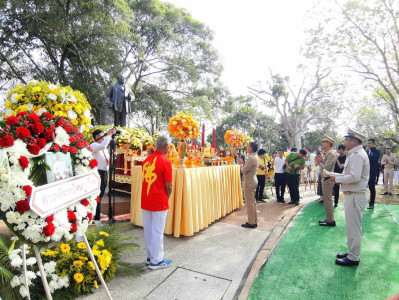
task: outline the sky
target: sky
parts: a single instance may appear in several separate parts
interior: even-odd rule
[[[313,0],[251,0],[245,1],[229,0],[166,0],[170,3],[189,12],[194,18],[208,26],[214,33],[214,39],[213,46],[218,50],[224,69],[222,76],[222,80],[229,89],[233,96],[248,95],[248,86],[253,86],[260,81],[265,82],[269,73],[269,68],[282,75],[288,75],[294,71],[297,65],[301,62],[300,54],[300,48],[305,38],[304,32],[304,24],[306,13],[312,6]]]

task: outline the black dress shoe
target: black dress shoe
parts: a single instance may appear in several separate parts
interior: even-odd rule
[[[370,204],[367,208],[368,209],[374,209],[374,205],[371,206]]]
[[[291,205],[295,204],[295,202],[291,201],[287,203]]]
[[[388,195],[394,195],[392,193],[388,193]]]
[[[297,206],[299,205],[299,202],[297,202],[293,203]]]
[[[335,262],[337,265],[346,266],[358,266],[360,261],[353,261],[346,257],[344,258],[337,258],[335,261]]]
[[[338,204],[334,204],[334,208],[338,207]]]
[[[336,257],[340,259],[347,257],[348,253],[338,253]]]
[[[260,200],[257,200],[257,202],[266,202],[266,201],[262,199],[258,199]]]
[[[319,222],[319,225],[322,226],[327,226],[334,227],[336,226],[336,222],[335,221],[331,222],[323,221],[325,222]]]
[[[257,227],[257,224],[249,224],[248,222],[246,223],[241,225],[242,227],[247,228],[252,228],[253,229]]]
[[[326,222],[326,220],[321,220],[320,219],[319,224],[322,223]]]
[[[385,193],[381,194],[382,195],[388,195],[388,192],[383,192]]]

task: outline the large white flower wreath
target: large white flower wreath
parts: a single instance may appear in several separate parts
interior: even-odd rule
[[[61,117],[55,117],[45,111],[40,117],[34,113],[21,112],[14,116],[10,116],[1,124],[0,137],[0,216],[14,233],[28,243],[41,244],[73,239],[74,234],[84,235],[96,209],[99,191],[85,199],[75,203],[67,208],[62,209],[47,218],[42,218],[30,209],[29,203],[32,187],[42,181],[46,166],[44,161],[43,154],[49,151],[56,152],[70,153],[72,158],[74,175],[80,175],[96,169],[97,163],[82,133],[68,121]]]

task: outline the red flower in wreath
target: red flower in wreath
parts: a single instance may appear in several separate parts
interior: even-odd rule
[[[76,214],[72,211],[68,211],[68,217],[69,221],[75,221],[76,219]]]
[[[46,117],[50,120],[54,119],[53,118],[53,117],[50,113],[46,112],[45,111],[42,115],[42,117],[44,113],[45,117]]]
[[[98,166],[98,163],[96,159],[92,159],[94,160],[91,160],[89,164],[92,169]]]
[[[6,148],[8,147],[12,147],[14,144],[14,140],[10,135],[6,135],[2,138],[0,138],[0,147]]]
[[[17,117],[22,116],[28,115],[27,114],[27,112],[26,111],[22,111],[22,112],[17,113]]]
[[[31,135],[30,130],[25,127],[18,127],[16,131],[16,135],[17,135],[19,139],[24,140],[27,138]]]
[[[28,115],[28,118],[31,123],[35,123],[40,121],[40,119],[38,115],[34,113],[32,113]]]
[[[76,232],[77,228],[77,225],[74,223],[72,223],[71,226],[70,233]]]
[[[24,185],[22,189],[24,190],[27,198],[31,196],[32,191],[32,187],[28,185]]]
[[[34,132],[39,133],[43,132],[44,131],[44,127],[43,124],[39,123],[34,123],[36,124],[32,124],[31,127]]]
[[[72,154],[77,154],[77,150],[76,147],[72,146],[69,147],[69,152]]]
[[[16,205],[16,209],[19,213],[23,214],[24,212],[29,211],[30,207],[29,209],[29,202],[26,200],[22,200],[18,201]]]
[[[64,129],[67,133],[71,133],[73,131],[73,127],[70,125],[66,125],[63,127]]]
[[[53,222],[54,218],[54,215],[51,215],[49,216],[44,220],[49,223]]]
[[[29,160],[24,156],[20,156],[20,158],[18,160],[21,167],[22,168],[24,169],[28,167],[29,165]]]
[[[28,151],[32,154],[34,155],[38,155],[41,149],[39,146],[40,145],[34,144],[30,146],[29,147]]]
[[[18,124],[19,122],[18,118],[14,116],[11,116],[7,118],[6,123],[7,125],[11,126],[15,124]]]
[[[66,153],[68,152],[68,146],[64,145],[62,147],[62,151]]]
[[[97,205],[100,201],[100,196],[97,196]]]
[[[88,213],[87,216],[89,221],[93,220],[92,219],[92,213]]]
[[[52,130],[50,129],[46,129],[44,133],[44,137],[45,137],[47,141],[52,141],[54,138],[54,134]]]
[[[62,118],[60,118],[56,123],[56,127],[61,127],[65,124],[65,120]]]
[[[60,148],[58,144],[53,144],[54,149],[56,152],[60,151]]]
[[[48,223],[48,225],[47,225],[43,228],[43,232],[45,236],[49,236],[53,235],[55,231],[55,227],[53,223]]]
[[[37,144],[40,148],[44,148],[46,146],[47,142],[45,138],[38,138],[37,140]]]
[[[88,206],[89,205],[89,201],[86,199],[85,199],[81,201],[81,204],[85,206]]]

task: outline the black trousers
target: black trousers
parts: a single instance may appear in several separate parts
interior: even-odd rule
[[[99,203],[97,203],[96,211],[95,215],[94,220],[100,220],[101,208],[101,200],[105,192],[105,191],[107,184],[107,177],[108,173],[107,171],[99,170],[98,170],[101,180],[100,190],[99,201],[100,199]]]
[[[255,200],[262,200],[263,196],[264,188],[265,188],[266,176],[264,175],[255,175],[257,176],[258,184],[256,190],[255,196]]]
[[[334,204],[337,205],[338,205],[339,200],[339,196],[340,184],[335,184],[333,188],[334,200]]]
[[[375,202],[376,192],[375,188],[376,182],[376,175],[375,173],[371,173],[369,178],[368,187],[370,191],[370,200],[369,205],[372,206],[373,206]]]
[[[276,192],[277,200],[283,200],[284,198],[285,189],[286,183],[286,177],[284,173],[276,173],[275,176],[275,188]]]
[[[286,180],[289,190],[290,194],[291,202],[297,203],[298,202],[299,204],[299,196],[300,198],[299,191],[299,185],[300,175],[298,174],[290,174],[286,173]]]

